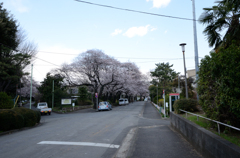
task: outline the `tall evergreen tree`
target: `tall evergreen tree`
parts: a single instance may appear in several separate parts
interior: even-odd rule
[[[57,74],[56,73],[53,77],[50,73],[47,73],[46,78],[41,82],[41,86],[40,86],[37,88],[38,90],[42,95],[41,101],[46,102],[47,102],[50,107],[51,107],[52,103],[52,98],[53,92],[52,94],[53,83],[53,79],[54,81],[54,107],[60,106],[61,104],[61,99],[67,97],[68,97],[68,95],[66,91],[66,86],[64,84],[64,79],[61,75]]]
[[[10,95],[14,96],[16,93],[16,88],[18,88],[20,80],[21,77],[28,74],[23,71],[26,66],[30,64],[30,61],[33,54],[34,56],[34,49],[30,50],[26,49],[33,48],[35,47],[30,43],[23,44],[24,40],[22,35],[19,35],[22,33],[18,26],[17,21],[13,17],[7,10],[3,8],[3,3],[0,3],[0,36],[1,34],[0,41],[0,92],[6,92]],[[24,48],[27,48],[24,50],[17,51],[18,47],[19,47],[22,43]]]
[[[167,62],[168,63],[162,63],[156,64],[156,67],[154,71],[150,72],[151,73],[151,77],[153,77],[153,80],[151,82],[152,84],[157,85],[159,86],[157,87],[161,89],[161,91],[159,91],[159,94],[162,94],[162,89],[165,89],[165,91],[171,91],[171,87],[169,87],[170,85],[169,83],[175,79],[177,77],[178,73],[177,73],[172,69],[173,65],[171,65]]]

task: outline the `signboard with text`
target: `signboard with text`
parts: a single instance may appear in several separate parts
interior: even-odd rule
[[[61,104],[64,105],[71,104],[71,99],[61,99]]]

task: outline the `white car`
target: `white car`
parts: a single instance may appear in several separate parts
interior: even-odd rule
[[[105,101],[101,102],[100,102],[98,106],[98,111],[106,110],[110,111],[108,110],[112,110],[112,106],[109,102]]]
[[[51,115],[52,109],[53,108],[48,108],[48,106],[47,102],[41,102],[37,104],[37,109],[39,109],[39,110],[41,114],[41,115],[46,114],[47,114]]]
[[[120,98],[119,101],[119,105],[125,105],[129,104],[129,102],[127,98]]]
[[[125,104],[129,104],[129,102],[127,98],[125,98]]]

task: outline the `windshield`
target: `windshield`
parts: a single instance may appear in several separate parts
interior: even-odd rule
[[[125,100],[121,99],[118,101],[121,102]]]
[[[105,105],[107,103],[103,102],[100,102],[99,105]]]
[[[41,104],[37,104],[40,106],[46,106],[46,103],[39,103]]]

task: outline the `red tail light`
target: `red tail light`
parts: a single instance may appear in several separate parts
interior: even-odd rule
[[[107,107],[108,109],[108,104]]]
[[[99,106],[98,107],[99,109]]]

